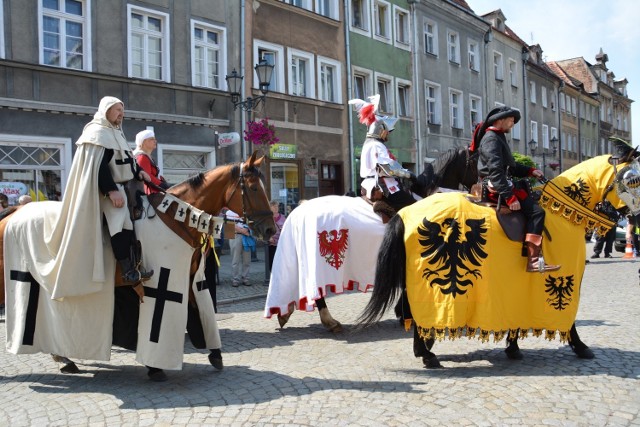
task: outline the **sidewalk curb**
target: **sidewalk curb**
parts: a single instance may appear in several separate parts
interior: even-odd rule
[[[220,306],[224,306],[242,302],[244,302],[256,299],[262,298],[266,298],[267,294],[268,293],[264,293],[262,294],[250,295],[241,297],[224,299],[219,301],[217,301],[217,305]]]

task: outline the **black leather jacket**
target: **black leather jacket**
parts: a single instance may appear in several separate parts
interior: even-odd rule
[[[488,178],[494,188],[504,200],[508,200],[513,194],[513,188],[509,185],[508,180],[511,177],[527,177],[532,169],[528,166],[516,163],[513,156],[504,134],[488,129],[481,141],[479,148],[478,174],[481,179]]]

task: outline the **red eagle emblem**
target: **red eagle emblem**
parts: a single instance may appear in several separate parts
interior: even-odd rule
[[[338,270],[344,262],[345,257],[344,253],[348,247],[348,229],[341,229],[340,231],[333,230],[318,232],[319,251],[321,256],[323,256],[328,264]]]

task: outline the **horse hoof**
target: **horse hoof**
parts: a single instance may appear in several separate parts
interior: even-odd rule
[[[278,317],[278,321],[280,328],[283,328],[285,326],[289,319],[291,315],[291,313],[287,313],[289,314],[282,315],[278,314],[277,319]]]
[[[168,380],[167,376],[162,369],[154,368],[149,368],[148,375],[150,380],[154,382],[164,382]]]
[[[220,350],[216,351],[212,350],[208,357],[210,363],[215,369],[219,371],[223,369],[224,366]]]
[[[343,327],[340,322],[336,321],[334,325],[329,328],[330,332],[335,333],[341,333],[344,331]]]
[[[428,369],[438,369],[443,368],[438,359],[437,356],[433,355],[431,356],[426,356],[422,358],[424,366]]]
[[[519,348],[512,349],[506,348],[505,352],[507,356],[510,360],[522,360],[524,356],[523,355]]]
[[[74,362],[70,361],[70,362],[64,365],[60,370],[61,373],[70,374],[75,374],[80,372],[79,368],[77,366]]]
[[[595,358],[594,354],[590,348],[586,346],[584,346],[584,347],[580,349],[574,348],[573,350],[577,356],[577,358],[590,360]]]

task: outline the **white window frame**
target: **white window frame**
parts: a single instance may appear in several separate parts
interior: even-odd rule
[[[504,66],[503,57],[502,53],[495,51],[493,51],[493,60],[494,76],[495,80],[499,80],[503,81],[504,79]]]
[[[460,58],[460,34],[456,31],[447,28],[447,57],[450,63],[459,64],[461,63]],[[456,38],[453,43],[451,40],[452,36]]]
[[[352,75],[354,80],[352,87],[352,98],[359,98],[365,100],[369,96],[373,95],[373,73],[371,70],[359,67],[353,66],[352,69]],[[365,93],[361,96],[355,93],[356,86],[355,81],[356,76],[363,77],[365,80]]]
[[[375,40],[390,44],[392,43],[392,36],[393,32],[391,19],[392,15],[392,8],[389,2],[382,0],[373,0],[371,13],[372,19],[372,33]],[[380,6],[383,6],[386,12],[383,17],[383,20],[386,32],[383,34],[379,32],[379,16]]]
[[[342,89],[341,85],[342,79],[341,63],[340,62],[330,58],[319,56],[317,58],[318,94],[318,99],[323,101],[342,104]],[[332,80],[333,90],[335,99],[327,99],[326,94],[324,94],[322,89],[323,79],[323,66],[328,66],[334,68],[334,74]]]
[[[545,149],[549,149],[549,140],[550,142],[549,135],[549,127],[547,124],[543,124],[542,127],[542,136],[543,148]]]
[[[518,87],[518,71],[517,62],[509,57],[508,63],[509,61],[509,75],[510,83],[512,87]]]
[[[4,134],[0,133],[0,144],[11,146],[23,146],[27,145],[41,147],[52,147],[60,150],[60,166],[50,169],[60,171],[60,182],[61,200],[64,195],[70,170],[72,163],[72,149],[73,143],[71,138],[55,137],[41,136],[43,135],[34,136],[26,135]],[[23,169],[26,167],[9,164],[2,164],[0,169]],[[33,170],[33,166],[28,166],[29,170]]]
[[[532,104],[536,104],[537,103],[536,90],[536,82],[532,80],[530,80],[529,83],[529,89],[530,101]]]
[[[316,78],[315,73],[315,56],[311,53],[296,49],[288,48],[287,51],[288,77],[289,75],[288,84],[288,93],[293,96],[298,96],[306,98],[315,99],[316,96],[315,91]],[[304,59],[307,63],[307,73],[304,85],[306,94],[302,95],[294,94],[294,82],[293,61],[297,59]]]
[[[171,144],[166,144],[164,143],[157,146],[157,163],[162,174],[164,171],[164,151],[179,152],[195,152],[204,154],[206,157],[206,166],[207,170],[214,168],[217,164],[216,154],[216,150],[213,144],[209,147]]]
[[[463,92],[455,89],[449,88],[449,108],[450,122],[451,128],[456,129],[464,129],[464,111]],[[455,95],[457,98],[457,102],[454,102],[453,98]]]
[[[128,70],[128,77],[158,81],[170,82],[170,45],[170,18],[169,14],[163,13],[152,9],[139,7],[129,4],[127,6],[127,47],[128,56],[127,60]],[[162,69],[160,79],[155,79],[148,77],[148,58],[145,57],[143,76],[133,76],[133,69],[132,34],[131,15],[133,13],[139,14],[148,17],[150,16],[162,20],[161,44],[162,46],[161,65]]]
[[[192,85],[198,87],[202,87],[227,91],[226,79],[224,77],[227,69],[226,40],[226,28],[191,19],[190,24],[191,51],[192,71]],[[208,81],[209,66],[208,49],[217,47],[215,45],[205,42],[196,42],[195,37],[195,32],[196,28],[208,32],[213,32],[218,33],[218,42],[217,46],[219,62],[218,63],[218,86],[209,86]],[[196,47],[204,48],[205,55],[203,60],[204,64],[204,68],[203,72],[205,84],[201,85],[196,84],[198,68],[196,62]]]
[[[468,39],[468,51],[469,69],[473,71],[480,72],[480,54],[479,45],[478,41],[472,39]]]
[[[396,5],[393,5],[393,9],[394,23],[393,27],[394,35],[395,46],[401,49],[411,51],[411,22],[410,15],[409,11],[400,7]],[[402,29],[399,23],[399,18],[404,15],[404,26]]]
[[[329,3],[327,9],[329,10],[325,10],[325,6],[324,2],[320,0],[315,1],[314,11],[318,14],[327,17],[331,19],[337,20],[339,19],[338,4],[338,0],[328,0]]]
[[[442,125],[442,96],[441,85],[437,83],[430,81],[424,81],[425,105],[425,112],[427,124]],[[430,117],[429,104],[430,100],[433,100],[434,109],[433,114],[433,121],[429,121]],[[435,97],[430,99],[428,92],[428,88],[433,88]]]
[[[374,73],[374,78],[375,84],[374,89],[375,93],[381,94],[378,88],[380,82],[385,83],[387,88],[387,100],[388,108],[391,110],[389,111],[384,110],[381,101],[379,108],[380,113],[390,114],[394,114],[395,108],[395,89],[394,80],[393,76],[381,73]]]
[[[254,39],[253,63],[258,64],[262,59],[260,56],[260,50],[272,51],[276,55],[271,84],[268,91],[272,92],[285,93],[286,88],[285,81],[285,52],[283,46],[271,43],[258,39]],[[259,89],[259,83],[258,79],[254,79],[254,88]]]
[[[396,112],[399,117],[412,117],[413,115],[412,85],[411,87],[412,81],[403,79],[396,78],[395,83],[396,105]],[[400,106],[401,104],[400,89],[404,87],[405,95],[405,102],[406,102],[404,115],[401,114],[401,110]]]
[[[358,27],[353,25],[353,19],[354,15],[353,6],[353,0],[349,0],[349,26],[351,31],[365,36],[370,37],[371,35],[371,11],[370,0],[359,0],[361,5],[361,11],[362,15],[361,20],[364,27]]]
[[[61,25],[60,34],[61,43],[60,50],[65,50],[65,57],[60,59],[61,65],[55,65],[45,64],[44,59],[44,42],[43,38],[44,26],[43,19],[45,12],[42,0],[38,0],[38,35],[39,63],[43,65],[73,70],[92,71],[92,54],[93,48],[92,43],[91,32],[91,0],[79,0],[83,6],[84,15],[80,19],[76,16],[56,11],[49,11],[45,15],[59,19],[63,22],[69,21],[81,23],[83,28],[82,41],[83,46],[82,61],[82,66],[80,69],[72,68],[66,66],[66,51],[65,47],[66,41],[64,25]],[[3,0],[0,0],[0,58],[5,58],[4,20],[4,7]]]
[[[551,137],[550,140],[554,138],[558,138],[558,131],[556,127],[550,127],[551,131],[550,133]],[[560,141],[558,141],[558,150],[560,150]]]
[[[469,119],[471,132],[473,133],[475,124],[476,125],[483,121],[482,104],[482,98],[476,95],[470,94],[469,97]],[[477,118],[474,125],[473,116],[474,112]],[[474,107],[474,103],[477,105]]]
[[[521,126],[522,120],[512,126],[511,135],[513,140],[521,140]],[[520,110],[515,108],[513,109],[519,112],[520,112]]]
[[[308,10],[312,11],[312,0],[297,0],[299,1],[293,0],[285,0],[286,3],[290,4],[295,7],[297,7]],[[299,2],[301,4],[295,4]]]
[[[535,142],[539,142],[538,127],[538,123],[535,121],[531,121],[530,125],[531,131],[531,137]]]
[[[541,103],[543,108],[548,108],[548,100],[547,89],[546,87],[541,85]]]
[[[575,118],[577,116],[576,99],[572,97],[571,100],[572,110],[572,114]]]
[[[438,26],[437,22],[429,18],[424,18],[423,25],[423,39],[425,46],[424,52],[427,54],[433,55],[438,58],[439,47],[438,42]],[[429,37],[432,41],[433,51],[428,50],[427,37]],[[433,28],[433,32],[428,34],[427,29],[427,25],[431,25]]]

